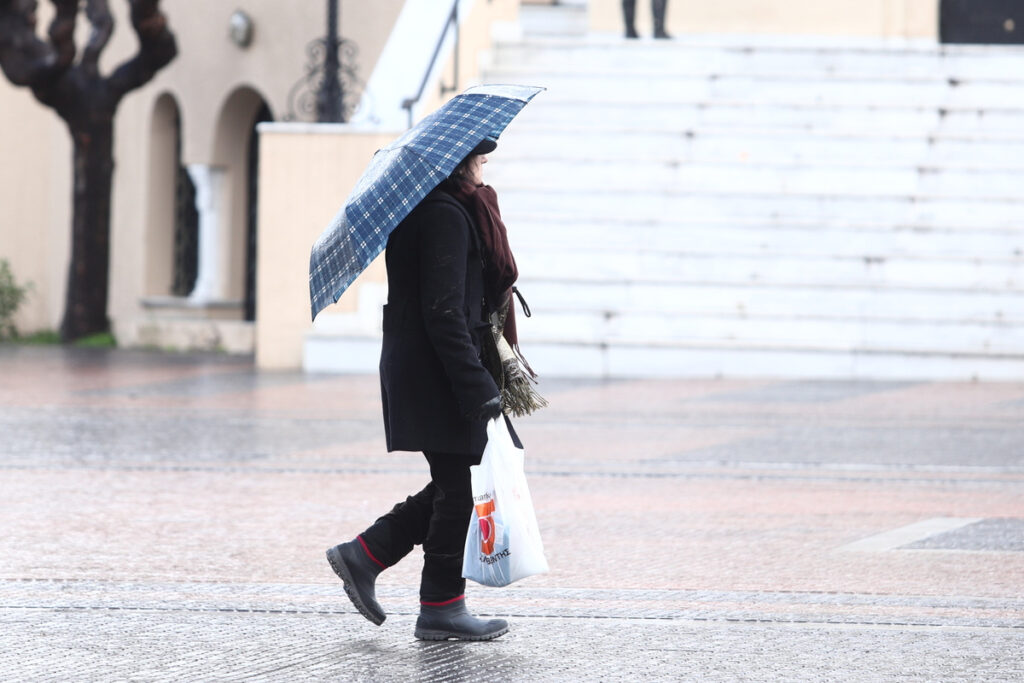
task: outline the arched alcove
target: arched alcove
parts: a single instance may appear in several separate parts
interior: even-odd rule
[[[255,294],[256,170],[258,166],[258,142],[254,128],[259,122],[273,120],[272,114],[264,98],[253,88],[244,86],[236,89],[226,98],[220,110],[216,123],[212,164],[223,176],[223,195],[221,199],[224,208],[222,248],[218,264],[225,276],[223,280],[224,292],[228,300],[241,302],[243,318],[253,319],[255,308]]]
[[[257,127],[260,123],[273,121],[273,114],[265,103],[256,114],[250,128],[248,151],[247,198],[246,255],[244,314],[245,320],[255,320],[256,304],[256,275],[258,228],[258,183],[260,154],[259,137]]]
[[[144,292],[146,296],[188,295],[196,278],[197,238],[198,226],[194,200],[194,190],[181,161],[182,124],[179,106],[173,95],[165,92],[155,100],[151,116],[147,215],[145,247]]]

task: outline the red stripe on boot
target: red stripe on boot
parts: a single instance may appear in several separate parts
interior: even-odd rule
[[[421,605],[426,606],[438,607],[442,606],[446,606],[454,603],[460,601],[464,600],[465,596],[464,594],[446,601],[440,602],[431,602],[421,601]]]
[[[387,569],[389,567],[378,560],[372,553],[363,539],[361,535],[357,537],[363,549],[369,558],[383,569]]]

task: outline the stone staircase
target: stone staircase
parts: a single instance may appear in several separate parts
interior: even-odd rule
[[[495,49],[486,80],[547,86],[507,130],[485,173],[498,193],[521,271],[521,284],[535,315],[519,324],[524,350],[535,368],[545,376],[766,376],[832,378],[1024,379],[1024,49],[1009,47],[957,46],[844,39],[679,36],[673,41],[625,41],[613,36],[581,35],[578,8],[534,8],[524,18],[524,38]]]
[[[938,46],[931,43],[767,36],[678,36],[674,41],[629,40],[586,33],[585,9],[579,6],[523,7],[523,37],[494,49],[485,80],[547,86],[509,127],[485,172],[497,189],[534,317],[519,322],[523,349],[543,376],[695,376],[913,379],[1024,379],[1024,98],[1024,49],[1004,46]],[[366,285],[357,314],[322,318],[306,339],[305,366],[309,370],[374,371],[379,353],[381,286]]]

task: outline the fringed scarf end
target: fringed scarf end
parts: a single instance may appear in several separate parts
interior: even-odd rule
[[[548,405],[547,401],[535,390],[533,385],[537,384],[536,374],[518,351],[513,349],[500,333],[495,340],[501,364],[502,375],[500,385],[503,412],[518,417],[526,416]]]

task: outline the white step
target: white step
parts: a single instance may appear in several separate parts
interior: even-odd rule
[[[775,256],[770,258],[729,254],[714,256],[666,251],[658,245],[645,245],[647,249],[627,251],[585,247],[559,251],[535,249],[528,246],[517,246],[516,259],[521,272],[550,273],[570,273],[589,280],[660,282],[713,282],[717,283],[819,286],[823,288],[838,287],[891,287],[956,290],[982,290],[1015,292],[1023,296],[1019,307],[1024,308],[1024,262],[955,260],[883,259]]]
[[[915,50],[906,46],[876,47],[843,46],[842,41],[802,46],[756,45],[756,38],[750,37],[747,45],[698,43],[692,36],[678,36],[671,42],[626,41],[591,38],[587,41],[532,38],[520,43],[499,45],[494,54],[499,62],[538,70],[591,70],[612,73],[616,71],[657,71],[673,75],[766,72],[798,74],[873,77],[889,78],[895,71],[906,77],[929,78],[941,76],[975,80],[994,79],[1021,80],[1020,64],[1024,57],[1024,50],[1017,46],[948,46]]]
[[[733,342],[737,340],[781,348],[786,347],[840,350],[859,349],[906,353],[946,353],[965,352],[1012,355],[1024,362],[1024,325],[1014,326],[960,322],[953,323],[831,319],[792,314],[772,317],[679,315],[651,314],[629,312],[609,315],[562,311],[542,316],[535,315],[521,332],[520,342],[543,343],[552,341],[585,345],[607,343],[636,345],[653,344]]]
[[[534,320],[556,317],[566,310],[609,316],[623,313],[703,316],[780,317],[797,315],[832,320],[865,320],[914,323],[937,322],[1019,326],[1024,324],[1024,310],[1019,292],[977,290],[969,291],[858,287],[782,286],[764,283],[654,282],[609,279],[589,281],[568,278],[560,280],[535,274],[521,277],[519,287],[534,311],[534,318],[520,321],[525,334],[532,337]]]
[[[771,166],[740,163],[654,163],[638,161],[590,160],[583,164],[567,160],[536,159],[519,163],[497,164],[487,170],[488,181],[499,187],[556,187],[565,192],[599,190],[606,193],[643,191],[652,192],[729,192],[759,194],[827,194],[837,196],[878,197],[930,196],[971,199],[1011,199],[1019,197],[1024,168],[1009,172],[1003,169],[971,168],[860,166],[832,166],[822,162],[780,164]]]
[[[742,99],[713,101],[697,98],[672,102],[646,101],[642,102],[600,101],[601,94],[573,99],[548,97],[549,93],[543,93],[521,112],[502,138],[538,127],[562,126],[580,131],[591,130],[605,131],[609,128],[651,131],[681,131],[720,126],[739,126],[748,129],[754,121],[759,128],[778,128],[811,132],[878,130],[900,135],[965,134],[997,135],[1018,137],[1024,129],[1024,109],[995,106],[923,106],[918,104],[874,106],[860,104],[840,105],[806,101],[786,103],[753,103]]]
[[[610,221],[548,220],[541,216],[511,216],[506,212],[506,223],[513,248],[521,245],[536,249],[561,251],[592,243],[595,235],[600,235],[600,245],[608,249],[624,251],[654,245],[667,251],[681,251],[712,256],[728,253],[749,256],[829,256],[878,260],[894,257],[924,259],[943,259],[1024,261],[1024,229],[1007,233],[968,229],[897,228],[875,224],[850,224],[826,227],[815,222],[775,225],[754,220],[713,222],[663,221],[647,223]]]
[[[537,65],[524,62],[508,62],[489,71],[489,78],[506,82],[516,82],[524,74],[556,79],[576,78],[590,82],[635,80],[664,82],[669,80],[706,82],[757,81],[768,84],[832,82],[850,85],[903,83],[918,86],[933,85],[944,89],[975,88],[983,86],[1006,87],[1024,82],[1019,71],[1020,56],[1005,60],[984,75],[965,74],[948,70],[940,60],[932,60],[930,64],[921,64],[919,70],[909,69],[895,60],[874,70],[841,70],[833,72],[810,64],[788,67],[753,61],[747,66],[728,65],[721,69],[711,68],[698,54],[688,59],[667,52],[648,66],[620,61],[610,66],[597,59],[593,62],[560,62]],[[991,60],[985,60],[985,66],[995,67]]]
[[[653,345],[604,344],[592,345],[568,344],[531,344],[526,351],[532,365],[541,375],[539,390],[544,394],[544,377],[678,377],[818,379],[860,379],[967,381],[1019,380],[1024,374],[1022,357],[994,354],[954,353],[909,353],[864,350],[854,347],[831,349],[780,347],[738,341],[733,343]]]
[[[953,87],[946,79],[913,79],[803,78],[781,74],[750,74],[718,77],[708,76],[676,76],[656,74],[618,79],[604,74],[582,74],[549,72],[539,73],[519,68],[501,68],[488,71],[488,81],[498,83],[526,83],[548,88],[543,97],[552,103],[577,101],[595,96],[599,102],[670,103],[701,101],[755,101],[766,104],[814,103],[821,105],[846,106],[904,106],[1024,108],[1024,92],[1019,81],[964,81]]]
[[[976,380],[1020,380],[1024,357],[1012,354],[962,352],[903,352],[892,350],[870,350],[852,346],[837,348],[798,347],[734,340],[709,343],[677,341],[671,344],[642,343],[638,344],[600,342],[596,344],[529,342],[524,349],[532,366],[540,373],[539,391],[544,395],[546,378],[571,377],[739,377],[835,379],[888,379],[965,381]],[[379,336],[359,336],[307,336],[304,352],[304,367],[311,372],[376,373],[381,344]]]
[[[596,219],[628,222],[688,219],[756,218],[773,223],[784,224],[795,219],[812,219],[825,226],[874,222],[900,226],[922,225],[934,228],[952,227],[1006,232],[1015,236],[1024,226],[1024,199],[970,199],[921,196],[885,197],[856,197],[825,194],[783,194],[773,193],[626,191],[611,193],[592,188],[585,191],[571,191],[532,184],[528,186],[502,188],[500,196],[502,212],[514,220],[517,215],[543,215],[548,220],[564,220]]]
[[[542,6],[521,3],[519,9],[519,18],[523,34],[531,40],[566,41],[566,36],[571,36],[571,42],[563,42],[562,44],[580,43],[588,28],[588,18],[585,4],[582,5],[562,2],[557,4]]]
[[[874,129],[846,132],[763,129],[718,126],[671,130],[648,130],[633,128],[577,129],[567,125],[552,125],[545,127],[513,128],[501,139],[500,150],[492,155],[488,172],[492,173],[512,161],[638,161],[667,164],[738,162],[750,165],[775,165],[804,164],[899,166],[915,168],[923,164],[940,166],[999,168],[1024,174],[1024,127],[1017,137],[1005,136],[980,139],[963,135],[956,136],[941,132],[935,134],[895,135]]]

